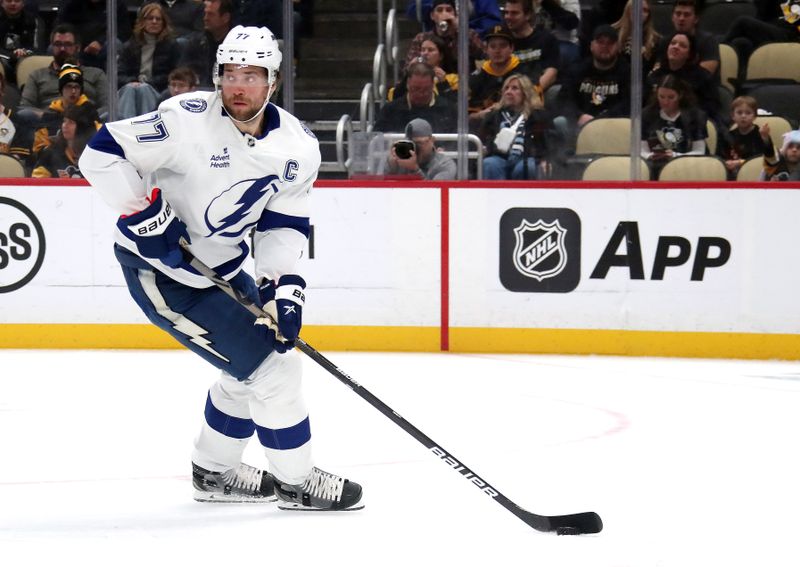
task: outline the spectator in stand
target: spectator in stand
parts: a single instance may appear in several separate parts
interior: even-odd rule
[[[424,62],[433,68],[436,78],[435,92],[439,96],[454,97],[458,89],[458,76],[455,61],[450,60],[444,41],[434,33],[428,31],[422,41],[420,55],[415,62]],[[406,96],[406,75],[405,71],[397,84],[389,92],[386,98],[390,101],[397,97]]]
[[[139,10],[131,39],[125,43],[119,55],[118,72],[119,120],[144,114],[153,110],[157,107],[161,92],[167,88],[169,73],[178,66],[181,52],[177,42],[173,37],[173,33],[168,15],[160,3],[148,3]]]
[[[158,3],[166,13],[169,19],[175,38],[181,45],[188,41],[189,37],[195,33],[203,32],[203,4],[196,0],[145,0],[144,5],[148,3]]]
[[[458,60],[458,19],[456,9],[456,0],[433,0],[433,8],[430,14],[430,18],[434,25],[432,31],[444,41],[448,54],[448,58],[454,62]],[[476,60],[483,59],[484,55],[483,45],[479,33],[473,29],[468,30],[469,69],[474,69]],[[410,43],[406,56],[406,66],[416,61],[421,53],[421,45],[426,33],[422,32],[416,35]]]
[[[761,175],[762,181],[796,181],[800,176],[800,130],[793,130],[783,135],[783,143],[781,149],[776,152],[771,140],[767,140],[767,150],[764,156],[764,169]]]
[[[20,143],[20,136],[12,119],[13,111],[0,102],[0,154],[10,155],[23,162],[27,159],[31,150]],[[4,76],[0,73],[0,101],[4,97],[6,85]]]
[[[55,26],[51,34],[50,49],[54,59],[50,66],[34,70],[28,77],[23,89],[20,104],[20,114],[23,114],[23,110],[32,112],[34,122],[40,118],[43,110],[47,108],[52,101],[60,97],[59,83],[58,76],[62,66],[69,60],[77,59],[81,49],[81,40],[73,26],[66,24]],[[95,104],[101,113],[107,105],[107,78],[103,70],[95,67],[80,65],[81,69],[85,93]]]
[[[415,176],[422,180],[454,180],[457,176],[457,167],[455,161],[437,150],[431,125],[425,119],[415,118],[407,124],[405,130],[406,141],[413,142],[414,148],[409,151],[408,157],[399,156],[395,144],[390,150],[390,154],[387,160],[386,175],[406,175]]]
[[[700,17],[696,0],[676,0],[672,12],[671,20],[675,32],[694,37],[694,42],[698,64],[712,76],[717,85],[720,81],[720,59],[719,42],[714,35],[698,28]],[[662,58],[669,47],[668,35],[658,45],[656,49],[656,59]]]
[[[569,66],[580,58],[580,49],[578,39],[578,31],[581,21],[581,8],[579,0],[535,0],[535,13],[538,24],[552,33],[558,41],[560,54],[560,63],[562,67]]]
[[[627,59],[620,56],[620,43],[616,29],[608,24],[596,27],[590,47],[591,56],[571,67],[565,76],[558,94],[557,103],[558,112],[564,113],[554,121],[561,131],[565,139],[574,140],[578,130],[590,120],[602,117],[620,117],[629,115],[630,103],[630,69]]]
[[[65,23],[73,25],[84,42],[82,49],[79,54],[79,59],[82,65],[102,68],[106,67],[107,35],[107,0],[60,0],[60,5],[57,12],[56,25]],[[118,1],[116,14],[117,34],[117,49],[130,37],[132,28],[128,15],[126,1]]]
[[[188,40],[190,35],[203,31],[203,3],[196,0],[145,0],[142,6],[152,3],[160,4],[162,9],[166,12],[176,39]]]
[[[681,155],[704,155],[706,151],[705,139],[708,135],[706,127],[706,114],[694,104],[692,92],[682,80],[673,75],[669,74],[661,78],[654,93],[651,103],[642,110],[642,127],[641,156],[649,162],[652,180],[657,180],[660,170],[667,161]]]
[[[531,75],[538,84],[543,93],[556,82],[560,56],[558,41],[554,35],[545,29],[538,25],[534,11],[533,0],[506,0],[503,13],[505,24],[513,37],[514,47],[514,54],[519,58],[520,62],[526,65]]]
[[[189,67],[198,75],[201,87],[213,87],[213,73],[216,61],[216,52],[218,47],[232,27],[233,11],[234,7],[231,0],[206,0],[204,4],[204,13],[203,17],[204,31],[193,35],[184,50],[180,65]]]
[[[536,78],[532,77],[529,67],[521,63],[519,58],[514,53],[514,40],[508,28],[498,25],[486,34],[486,48],[488,57],[477,71],[473,72],[469,79],[469,117],[473,127],[477,128],[483,119],[494,107],[497,102],[501,99],[503,87],[506,79],[513,74],[526,74],[534,83]]]
[[[732,130],[720,132],[717,148],[717,155],[724,160],[730,180],[735,180],[737,173],[745,161],[753,157],[767,154],[767,144],[770,139],[770,130],[768,122],[759,127],[754,122],[757,114],[758,106],[756,99],[750,96],[741,96],[734,99],[731,104],[731,117],[735,126]],[[770,143],[770,154],[773,150]]]
[[[445,97],[435,95],[435,74],[433,68],[423,62],[417,62],[412,64],[407,70],[406,88],[407,94],[403,97],[398,97],[383,106],[380,111],[373,129],[378,132],[403,132],[407,124],[415,118],[422,118],[431,124],[434,132],[443,133],[451,133],[456,131],[457,125],[457,109],[454,103]]]
[[[29,149],[33,146],[34,132],[44,113],[54,101],[61,98],[59,79],[61,68],[67,62],[76,62],[81,49],[81,41],[74,27],[68,24],[59,24],[52,30],[50,38],[50,47],[53,57],[53,61],[50,66],[32,71],[28,77],[23,88],[15,123],[21,135],[20,144]],[[107,91],[108,81],[106,74],[99,68],[79,65],[83,84],[83,93],[95,104],[101,116],[105,113],[108,97]]]
[[[84,105],[68,107],[64,113],[60,128],[47,147],[40,153],[31,175],[36,178],[83,178],[78,165],[79,158],[90,138],[96,133],[97,125],[97,115],[93,105]]]
[[[502,23],[500,11],[497,0],[468,0],[469,4],[469,25],[470,29],[475,30],[481,37],[494,26]],[[415,21],[421,21],[424,31],[431,31],[436,27],[431,25],[431,14],[433,10],[437,5],[436,0],[421,0],[421,20],[417,20],[417,0],[409,0],[407,7],[406,14],[409,19]]]
[[[709,72],[698,64],[698,58],[694,36],[681,32],[675,32],[667,38],[667,49],[653,70],[648,74],[645,83],[651,91],[655,90],[662,79],[667,75],[673,75],[683,81],[692,90],[694,99],[698,101],[699,106],[714,123],[720,128],[727,128],[728,118],[722,115],[717,83]]]
[[[165,100],[176,95],[196,91],[198,86],[198,78],[195,72],[191,69],[187,67],[179,67],[170,72],[168,79],[168,89],[162,93],[159,104]]]
[[[771,17],[767,20],[746,16],[737,17],[730,26],[727,33],[721,41],[730,45],[737,51],[739,62],[740,78],[744,78],[744,70],[751,54],[756,48],[766,43],[775,42],[795,42],[800,41],[800,0],[789,0],[779,3],[780,17]],[[774,14],[774,5],[779,2],[760,1],[755,3],[759,9],[759,16],[768,17]]]
[[[0,0],[0,57],[6,77],[14,77],[17,62],[23,57],[37,53],[43,53],[46,45],[46,33],[45,26],[41,18],[25,10],[25,0]]]
[[[641,52],[642,56],[642,73],[644,77],[655,67],[657,47],[662,37],[656,30],[652,19],[648,0],[642,0],[642,20],[643,35]],[[610,25],[618,31],[621,51],[630,62],[631,53],[632,29],[633,25],[632,12],[633,0],[627,0],[621,18]]]
[[[548,152],[547,133],[551,125],[544,110],[544,105],[541,97],[528,77],[522,74],[514,74],[507,78],[502,87],[502,98],[485,117],[479,129],[479,136],[486,150],[486,156],[483,161],[483,179],[511,179],[515,180],[545,178],[550,176],[550,165],[547,158]]]
[[[61,68],[59,75],[59,88],[62,96],[52,102],[42,116],[34,136],[34,140],[31,150],[34,157],[52,142],[52,138],[57,132],[62,122],[65,111],[74,106],[85,106],[91,109],[90,113],[97,114],[96,107],[84,93],[84,82],[81,69],[77,64],[67,63]]]

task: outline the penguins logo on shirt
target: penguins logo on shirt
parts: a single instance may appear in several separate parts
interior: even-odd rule
[[[659,142],[664,149],[673,149],[678,147],[683,140],[683,133],[681,129],[672,127],[665,127],[655,133]]]
[[[206,101],[202,99],[187,99],[179,101],[180,106],[186,110],[193,113],[200,113],[206,110],[207,106],[208,106]]]
[[[57,173],[59,178],[74,178],[79,179],[84,178],[80,171],[78,167],[74,165],[70,165],[65,168],[58,168]]]
[[[250,215],[252,211],[256,210],[256,206],[270,191],[277,192],[278,188],[275,182],[279,180],[278,175],[270,175],[262,178],[242,180],[232,186],[213,199],[206,210],[204,217],[206,225],[210,232],[207,236],[217,235],[234,238],[239,237],[258,222],[263,204],[258,207],[258,215]]]

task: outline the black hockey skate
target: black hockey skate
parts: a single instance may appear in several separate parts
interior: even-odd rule
[[[362,488],[359,484],[326,472],[314,467],[305,482],[301,485],[289,485],[275,479],[275,494],[279,501],[278,508],[285,510],[332,511],[358,510],[363,508],[364,504],[359,504],[362,494]]]
[[[195,489],[194,500],[201,502],[248,503],[257,503],[274,502],[276,499],[274,491],[274,479],[269,473],[245,464],[241,464],[236,468],[221,472],[212,472],[192,463],[193,473],[193,484]]]

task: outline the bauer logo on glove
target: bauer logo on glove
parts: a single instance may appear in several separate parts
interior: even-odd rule
[[[176,268],[183,262],[183,256],[179,244],[181,237],[191,242],[186,226],[175,214],[169,203],[162,198],[161,191],[155,187],[147,201],[151,204],[143,210],[129,215],[123,215],[117,222],[120,231],[134,242],[140,255],[146,258],[157,259],[169,267]]]
[[[138,225],[131,225],[130,227],[132,231],[141,236],[145,236],[153,234],[162,234],[167,228],[173,217],[172,207],[169,203],[165,202],[164,203],[163,211],[159,211],[158,217],[153,220],[147,220]]]

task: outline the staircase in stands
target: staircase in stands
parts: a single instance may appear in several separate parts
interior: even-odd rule
[[[365,84],[372,81],[373,59],[378,42],[377,0],[315,0],[312,37],[300,37],[296,65],[294,113],[306,123],[319,139],[322,156],[321,179],[346,179],[346,174],[337,163],[335,141],[336,126],[342,114],[348,114],[356,120],[358,116],[360,95]],[[404,18],[406,0],[397,0],[401,53],[408,40],[420,29],[418,24]],[[391,0],[384,0],[384,8],[387,13],[391,6]],[[382,20],[385,26],[385,14]]]

